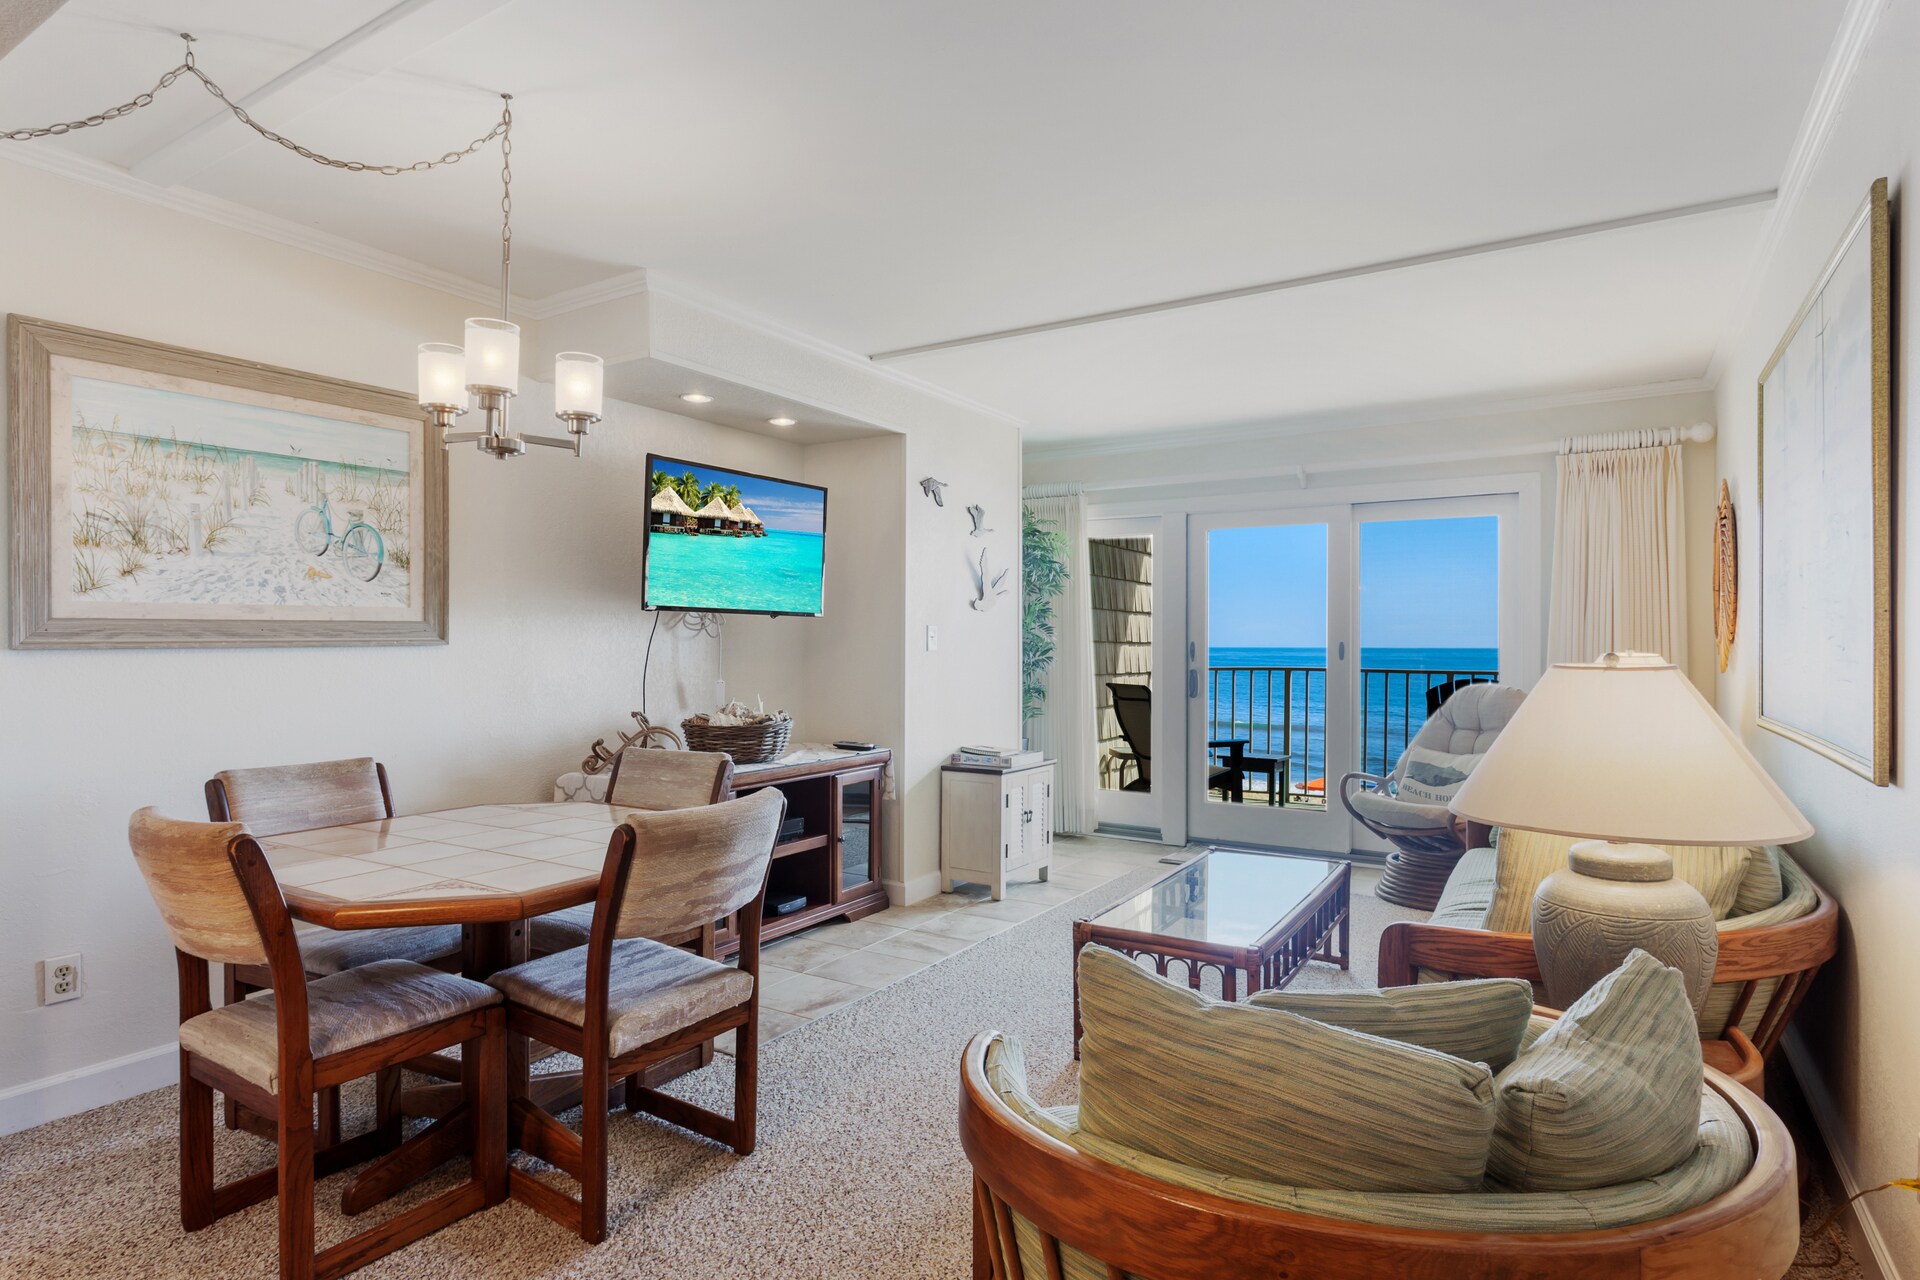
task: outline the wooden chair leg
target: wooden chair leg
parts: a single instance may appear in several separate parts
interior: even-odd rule
[[[281,1280],[312,1280],[315,1274],[314,1167],[313,1094],[292,1087],[284,1080],[279,1100],[278,1198],[280,1265]]]
[[[736,1032],[734,1107],[734,1138],[732,1145],[737,1154],[744,1156],[752,1154],[756,1146],[757,1112],[757,1064],[759,1048],[758,1027],[758,998],[756,993],[749,1007],[748,1020]]]
[[[608,1163],[607,1144],[609,1116],[606,1084],[596,1086],[594,1080],[605,1080],[604,1056],[595,1055],[585,1063],[582,1103],[582,1158],[579,1178],[580,1196],[580,1234],[587,1243],[596,1244],[605,1240],[607,1227]]]
[[[184,1229],[190,1232],[205,1228],[214,1222],[214,1176],[213,1153],[214,1117],[213,1088],[191,1077],[187,1054],[181,1051],[180,1142],[181,1218]]]
[[[392,1150],[402,1142],[404,1115],[401,1104],[403,1088],[403,1073],[400,1067],[388,1067],[376,1072],[376,1129],[379,1133],[381,1150]],[[492,1051],[498,1053],[497,1045]]]
[[[462,1077],[473,1126],[472,1178],[483,1186],[488,1206],[504,1202],[508,1193],[507,1133],[507,1084],[504,1010],[497,1007],[490,1012],[483,1035],[462,1045]],[[398,1095],[398,1069],[391,1071],[396,1081],[394,1093]],[[395,1128],[399,1113],[395,1108]]]

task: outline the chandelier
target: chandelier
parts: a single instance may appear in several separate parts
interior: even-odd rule
[[[509,319],[511,260],[511,94],[501,93],[502,112],[493,128],[461,150],[404,165],[334,159],[303,146],[259,124],[196,64],[191,33],[180,33],[187,46],[183,62],[165,73],[152,89],[123,104],[79,120],[35,128],[0,131],[0,141],[28,141],[100,126],[152,104],[156,95],[185,75],[194,77],[240,121],[262,137],[316,163],[342,170],[396,176],[454,164],[498,138],[502,147],[500,315],[466,319],[464,347],[446,343],[422,343],[417,351],[418,401],[440,432],[443,447],[472,441],[481,452],[502,460],[523,455],[530,444],[569,449],[578,457],[589,426],[600,420],[603,407],[604,363],[600,357],[584,352],[561,352],[554,358],[554,416],[566,425],[566,437],[515,434],[509,427],[509,402],[519,391],[520,330]],[[482,415],[480,431],[456,432],[457,419],[468,411],[471,397]]]

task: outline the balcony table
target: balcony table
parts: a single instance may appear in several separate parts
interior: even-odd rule
[[[338,930],[458,923],[463,926],[462,973],[478,981],[528,959],[531,918],[595,900],[609,841],[625,812],[607,804],[544,803],[483,805],[281,834],[259,840],[293,918]],[[402,1108],[412,1115],[434,1115],[441,1139],[380,1159],[343,1194],[343,1211],[357,1212],[376,1204],[464,1149],[469,1139],[465,1115],[450,1112],[459,1099],[459,1085],[432,1085],[405,1093]],[[527,1038],[509,1035],[509,1092],[561,1110],[579,1098],[579,1072],[531,1074]],[[509,1140],[518,1148],[522,1136],[517,1111],[509,1114]]]

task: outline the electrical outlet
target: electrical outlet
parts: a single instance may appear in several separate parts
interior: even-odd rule
[[[44,960],[41,966],[41,999],[43,1006],[79,999],[83,993],[82,978],[82,956],[76,953]]]

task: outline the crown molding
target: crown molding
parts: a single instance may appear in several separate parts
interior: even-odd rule
[[[1406,403],[1228,425],[1027,445],[1023,455],[1031,461],[1096,457],[1279,441],[1319,432],[1434,423],[1466,418],[1537,411],[1713,391],[1714,380],[1703,377],[1555,394],[1508,397],[1476,397]]]
[[[775,340],[794,345],[859,372],[1014,427],[1025,427],[1025,421],[1017,416],[915,376],[875,362],[872,358],[839,346],[689,283],[649,272],[645,287],[647,291],[707,312]]]
[[[1726,371],[1730,344],[1740,336],[1742,320],[1750,314],[1762,280],[1778,253],[1785,230],[1806,195],[1814,173],[1827,148],[1882,14],[1891,6],[1891,0],[1848,0],[1791,148],[1777,188],[1777,195],[1721,332],[1721,337],[1708,363],[1708,376],[1717,382]]]
[[[516,310],[534,321],[545,320],[597,305],[647,292],[654,286],[647,268],[635,268],[604,279],[554,293],[538,299],[515,299]]]

